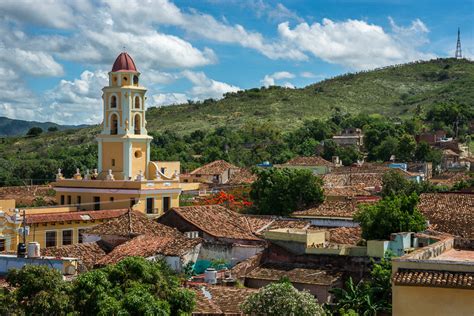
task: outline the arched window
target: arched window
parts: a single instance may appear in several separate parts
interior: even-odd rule
[[[135,102],[135,108],[139,109],[140,107],[140,99],[137,95],[135,98],[134,104]]]
[[[133,83],[134,85],[138,85],[138,80],[139,82],[138,78],[137,74],[136,76],[135,74],[133,78]]]
[[[117,135],[118,131],[118,118],[116,114],[112,114],[111,118],[110,127],[110,134],[113,135]]]
[[[115,95],[113,95],[112,97],[111,95],[110,107],[112,108],[116,108],[117,106],[117,99]]]
[[[139,114],[136,114],[134,118],[134,132],[136,135],[140,135],[141,127],[141,119]]]

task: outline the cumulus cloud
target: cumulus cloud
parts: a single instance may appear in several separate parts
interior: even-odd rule
[[[306,78],[314,78],[317,76],[311,72],[307,71],[303,71],[305,72],[301,72],[300,75],[301,77]]]
[[[308,52],[321,59],[328,62],[338,64],[354,69],[367,69],[390,64],[432,57],[431,55],[422,53],[416,50],[412,43],[421,43],[427,40],[425,36],[429,29],[419,20],[414,21],[409,29],[396,26],[392,20],[393,35],[385,32],[382,27],[359,20],[350,20],[339,22],[335,22],[329,19],[323,19],[322,23],[314,23],[310,25],[306,23],[300,23],[292,29],[288,22],[279,24],[278,31],[283,40],[290,43],[303,52]],[[407,43],[401,39],[411,37],[411,43]]]
[[[3,62],[11,67],[24,73],[39,76],[58,76],[63,75],[64,71],[62,66],[54,60],[52,56],[40,51],[28,51],[17,48],[0,48],[0,53],[3,57]]]
[[[186,94],[180,93],[160,93],[152,96],[152,100],[153,104],[150,106],[163,106],[175,104],[180,104],[187,103],[188,98]]]
[[[272,74],[268,75],[264,75],[266,76],[260,82],[266,87],[270,86],[274,86],[276,80],[287,79],[291,79],[295,77],[295,75],[289,72],[285,71],[280,71],[282,72],[276,72]],[[285,82],[286,87],[287,86],[291,85],[293,87],[289,82]]]
[[[199,99],[211,98],[218,99],[222,98],[224,93],[231,92],[235,92],[241,90],[239,87],[235,86],[208,78],[203,72],[195,72],[187,70],[181,74],[190,81],[193,85],[189,93],[196,98]]]

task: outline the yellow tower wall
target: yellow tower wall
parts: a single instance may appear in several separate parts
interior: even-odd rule
[[[102,165],[103,171],[107,172],[110,168],[116,176],[117,176],[125,170],[122,169],[124,164],[123,157],[123,152],[124,148],[123,143],[119,142],[102,142]],[[112,166],[112,159],[115,159],[115,166]]]

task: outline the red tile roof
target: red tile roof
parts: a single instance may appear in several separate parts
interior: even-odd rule
[[[99,242],[94,242],[90,243],[85,243],[69,245],[57,247],[51,247],[45,248],[41,250],[42,255],[46,256],[59,257],[66,257],[77,258],[81,260],[83,267],[87,270],[92,269],[97,262],[106,255],[105,247]]]
[[[307,157],[299,156],[290,160],[284,164],[282,165],[285,166],[285,165],[292,166],[324,166],[331,167],[335,165],[332,162],[328,161],[321,157],[317,156],[313,156]]]
[[[254,240],[256,241],[261,240],[253,234],[247,223],[243,220],[242,215],[218,205],[203,205],[201,206],[188,206],[173,208],[170,211],[175,213],[186,221],[190,223],[209,235],[218,238],[240,239],[247,240]]]
[[[325,188],[340,187],[355,187],[362,188],[381,187],[383,183],[382,179],[383,177],[383,173],[371,172],[362,172],[352,173],[346,172],[348,173],[335,173],[327,174],[322,176]]]
[[[352,218],[355,213],[357,212],[358,208],[362,203],[355,201],[338,201],[326,200],[316,207],[300,211],[297,211],[292,214],[293,216],[302,217],[331,217]]]
[[[343,274],[339,272],[332,272],[325,270],[319,269],[289,266],[282,264],[272,264],[268,263],[254,269],[244,277],[246,278],[267,280],[272,281],[277,281],[284,277],[288,277],[292,283],[299,283],[323,285],[331,285],[339,279]]]
[[[183,235],[175,229],[159,223],[149,218],[145,214],[135,211],[130,212],[126,211],[120,215],[121,216],[86,230],[85,233],[95,235],[135,236],[145,234],[153,234],[168,237],[178,237]]]
[[[193,315],[243,315],[239,306],[251,295],[259,291],[256,289],[234,287],[214,286],[207,285],[203,287],[192,288],[196,295],[196,305],[192,314]]]
[[[216,175],[221,174],[227,170],[230,169],[239,169],[238,167],[223,160],[218,160],[213,162],[212,162],[198,168],[192,171],[190,174],[195,175],[195,174],[208,175]]]
[[[308,221],[296,219],[282,219],[275,216],[246,215],[243,215],[242,218],[249,226],[250,229],[254,234],[261,235],[266,231],[270,229],[287,228],[295,228],[302,229],[306,228],[310,226],[310,222]]]
[[[311,227],[310,230],[329,230],[329,242],[333,244],[337,244],[356,245],[362,238],[362,232],[360,227],[338,227],[334,228],[320,227]]]
[[[228,182],[228,184],[232,184],[236,185],[243,184],[250,184],[254,182],[257,178],[257,176],[250,171],[251,170],[244,168],[242,168],[237,171],[233,173]]]
[[[325,187],[324,190],[324,194],[327,196],[343,196],[347,197],[364,196],[370,196],[371,194],[370,192],[366,190],[361,187],[353,186],[341,186],[337,187]]]
[[[170,256],[182,256],[202,242],[200,238],[190,239],[184,237],[178,238],[164,237],[153,234],[144,234],[136,237],[116,247],[112,251],[97,262],[100,265],[114,264],[129,256],[136,256],[145,257],[145,258],[157,255]]]
[[[474,289],[474,273],[465,272],[439,271],[399,269],[393,277],[393,281],[395,285],[410,286],[415,286],[436,287],[447,288]]]
[[[112,68],[112,72],[127,71],[131,71],[136,72],[137,70],[135,64],[133,60],[128,53],[124,52],[123,52],[118,55],[118,56],[115,61]]]
[[[110,219],[118,217],[122,215],[128,211],[121,208],[121,210],[115,210],[83,211],[79,211],[59,213],[33,214],[27,214],[26,217],[27,224],[42,223],[60,222],[69,221],[90,221],[97,220]]]
[[[425,193],[420,195],[420,201],[417,208],[425,215],[434,229],[440,231],[467,238],[474,238],[474,194],[466,193]]]

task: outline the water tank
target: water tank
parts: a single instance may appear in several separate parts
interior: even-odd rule
[[[30,258],[39,258],[40,256],[40,244],[37,242],[29,242],[28,245],[27,252],[27,256]]]
[[[204,281],[209,284],[216,284],[217,282],[217,271],[213,268],[206,268],[204,275],[205,273]]]

